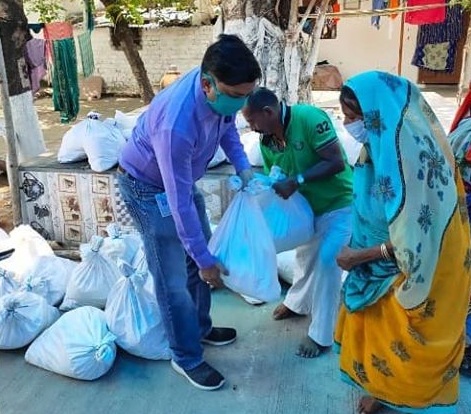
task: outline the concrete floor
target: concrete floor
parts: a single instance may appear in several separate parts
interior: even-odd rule
[[[232,414],[345,414],[354,413],[359,394],[339,380],[337,356],[331,352],[315,360],[305,360],[294,355],[299,339],[307,333],[307,318],[284,321],[274,321],[271,316],[275,303],[256,307],[247,304],[237,296],[225,290],[213,292],[213,316],[215,325],[235,326],[240,336],[234,344],[220,348],[206,347],[206,359],[226,376],[227,382],[222,390],[210,393],[197,390],[172,370],[168,362],[147,361],[120,352],[111,371],[101,379],[91,383],[72,380],[29,365],[24,361],[25,350],[11,351],[0,351],[0,414]],[[57,149],[63,134],[68,127],[60,125],[57,113],[50,112],[52,105],[48,100],[39,100],[37,106],[48,148]],[[437,89],[425,93],[447,131],[456,110],[454,91]],[[129,98],[119,99],[108,98],[94,103],[84,103],[81,116],[94,109],[108,116],[114,114],[114,109],[129,111],[142,105],[138,99]],[[458,414],[471,413],[471,379],[462,379]],[[338,92],[317,92],[314,97],[319,106],[338,108]],[[385,414],[395,412],[384,409]]]
[[[307,318],[283,321],[274,321],[271,316],[274,304],[257,307],[246,304],[242,299],[226,290],[213,292],[213,318],[215,324],[237,327],[239,336],[234,344],[221,348],[206,347],[205,358],[223,373],[227,380],[223,389],[213,392],[200,391],[191,386],[185,379],[174,372],[168,362],[147,361],[124,353],[119,354],[111,371],[105,376],[94,382],[82,382],[69,379],[29,365],[23,360],[25,350],[0,352],[0,414],[7,414],[240,414],[345,414],[354,413],[359,394],[339,379],[337,356],[332,352],[310,361],[294,355],[298,341],[307,332]],[[471,380],[463,379],[461,383],[461,396],[458,414],[471,413]],[[395,412],[391,410],[382,410],[386,414]]]

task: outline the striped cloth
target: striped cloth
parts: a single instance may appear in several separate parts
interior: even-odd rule
[[[78,36],[78,41],[81,57],[83,75],[86,78],[92,75],[95,69],[93,52],[90,33],[88,30]]]

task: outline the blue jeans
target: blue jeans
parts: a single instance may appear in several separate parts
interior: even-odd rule
[[[142,236],[149,269],[154,279],[156,294],[162,317],[172,352],[174,361],[185,370],[196,368],[203,360],[203,349],[200,341],[211,331],[212,323],[209,313],[211,302],[211,296],[210,287],[200,279],[198,267],[191,257],[187,254],[178,236],[175,224],[172,216],[162,217],[155,198],[156,194],[164,192],[162,188],[146,184],[132,177],[126,173],[118,173],[118,181],[121,194],[129,213],[133,219],[135,226]],[[195,186],[193,190],[193,197],[206,238],[210,240],[211,232],[205,209],[204,198]]]

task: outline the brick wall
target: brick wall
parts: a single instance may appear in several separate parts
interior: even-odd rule
[[[200,64],[205,50],[212,41],[212,26],[200,26],[198,27],[173,27],[142,30],[142,47],[140,54],[146,67],[151,83],[157,88],[160,80],[165,71],[171,64],[175,64],[182,73]],[[111,45],[109,33],[109,28],[96,28],[92,33],[92,41],[95,63],[95,74],[104,78],[106,93],[138,93],[137,85],[128,63],[123,52],[115,50]],[[80,71],[80,57],[78,57]]]

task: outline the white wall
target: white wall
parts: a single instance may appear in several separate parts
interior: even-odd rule
[[[338,26],[338,39],[321,41],[319,60],[327,60],[332,64],[337,66],[344,79],[362,71],[376,69],[397,73],[398,59],[400,19],[394,19],[390,30],[390,18],[382,18],[382,27],[378,30],[370,25],[370,17],[340,19]],[[157,86],[166,69],[172,64],[176,64],[183,73],[199,64],[206,48],[212,41],[212,26],[206,26],[184,28],[175,27],[143,30],[142,47],[140,52],[152,83]],[[92,40],[97,74],[104,78],[107,92],[126,92],[137,93],[138,89],[130,68],[122,52],[113,50],[110,45],[108,28],[98,28],[93,31]],[[410,64],[415,48],[417,27],[406,24],[404,38],[402,74],[413,81],[417,81],[418,68]]]
[[[157,87],[162,76],[171,64],[175,64],[182,73],[191,69],[200,64],[205,51],[212,40],[212,26],[203,26],[199,27],[173,27],[153,29],[143,29],[142,34],[142,49],[140,53],[148,73],[149,78],[152,84]],[[96,28],[92,33],[92,44],[96,69],[95,74],[104,77],[106,92],[138,93],[138,88],[130,67],[123,52],[112,49],[108,28]],[[80,56],[78,51],[78,59],[80,68]]]
[[[340,18],[337,29],[337,39],[329,40],[325,39],[321,41],[319,61],[328,60],[330,64],[336,65],[344,79],[362,71],[378,69],[397,74],[399,55],[400,33],[400,16],[393,20],[388,17],[381,17],[381,26],[379,30],[371,25],[371,16],[362,16],[353,18]],[[402,75],[415,82],[417,81],[418,68],[410,64],[414,53],[416,42],[417,26],[405,24],[402,64]],[[363,1],[361,9],[370,9],[371,5]]]
[[[383,26],[378,30],[370,26],[370,18],[345,18],[339,22],[337,39],[321,41],[319,61],[326,59],[338,67],[344,79],[356,73],[367,70],[376,69],[397,73],[400,19],[392,21],[392,37],[389,36],[389,19],[383,18]],[[172,64],[176,64],[182,73],[200,64],[205,50],[212,41],[212,26],[207,26],[183,28],[175,27],[143,30],[141,57],[144,61],[152,84],[157,86],[166,69]],[[138,89],[130,68],[122,52],[111,49],[108,28],[98,28],[93,31],[92,40],[97,74],[104,78],[107,92],[122,92],[137,93]],[[415,47],[417,27],[406,25],[403,54],[402,74],[413,81],[417,80],[418,69],[410,64]]]

